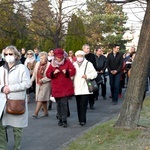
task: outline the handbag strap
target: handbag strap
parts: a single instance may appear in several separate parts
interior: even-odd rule
[[[4,71],[4,87],[6,83],[6,75],[5,77],[6,73],[5,75],[5,68]],[[8,97],[6,93],[5,96],[6,94],[6,99],[8,99]]]
[[[85,67],[84,74],[86,73],[86,72],[88,61],[87,62]]]

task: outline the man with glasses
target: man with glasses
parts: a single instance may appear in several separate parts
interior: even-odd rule
[[[107,66],[109,73],[110,85],[112,100],[112,104],[115,105],[116,105],[118,101],[118,97],[120,84],[121,72],[123,64],[123,53],[122,55],[119,51],[120,48],[119,45],[114,45],[113,48],[112,52],[108,54],[107,59]]]

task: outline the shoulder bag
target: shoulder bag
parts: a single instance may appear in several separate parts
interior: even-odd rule
[[[86,81],[88,88],[89,92],[94,92],[98,90],[98,86],[95,80],[96,79],[86,79]],[[86,71],[88,62],[87,61],[84,73],[85,75]]]
[[[21,115],[25,113],[25,100],[19,100],[21,99],[18,100],[8,99],[7,93],[6,95],[6,100],[7,98],[6,107],[6,112],[9,114],[17,115]],[[5,83],[5,69],[4,71],[4,85]]]

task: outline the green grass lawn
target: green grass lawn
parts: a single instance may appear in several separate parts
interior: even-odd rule
[[[90,130],[82,136],[71,143],[64,149],[67,150],[150,150],[150,128],[149,128],[142,130],[139,129],[131,130],[116,129],[112,126],[115,124],[116,119],[114,119],[102,124],[101,124]],[[141,114],[141,116],[139,122],[140,125],[150,127],[150,98],[146,98],[144,102],[143,108]]]

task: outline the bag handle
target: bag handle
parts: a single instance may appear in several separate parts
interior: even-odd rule
[[[5,68],[4,70],[4,87],[6,83],[6,79]],[[6,94],[6,99],[8,99],[8,97],[6,93],[5,96]]]
[[[87,62],[85,67],[84,74],[86,73],[86,72],[88,61]]]

